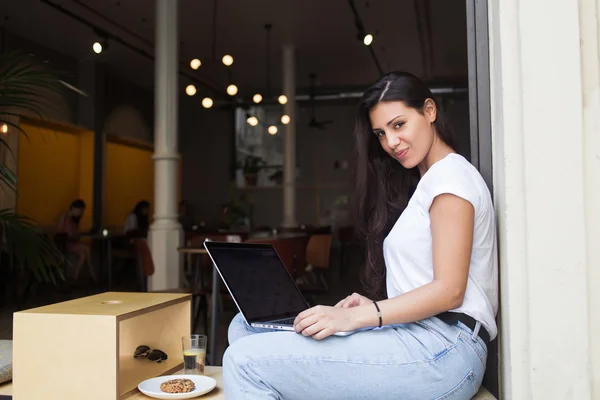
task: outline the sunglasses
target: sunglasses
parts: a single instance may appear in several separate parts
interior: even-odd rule
[[[156,349],[151,350],[149,346],[142,345],[137,347],[134,353],[134,358],[146,358],[151,361],[159,363],[168,359],[168,357],[166,353],[160,350]]]

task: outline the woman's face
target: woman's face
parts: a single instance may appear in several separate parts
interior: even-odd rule
[[[73,217],[82,217],[83,213],[84,213],[84,209],[82,208],[73,207],[70,211],[70,215]]]
[[[436,106],[432,100],[426,99],[422,114],[416,109],[407,106],[402,102],[398,101],[388,102],[381,102],[372,109],[369,114],[373,133],[379,141],[384,151],[401,163],[404,168],[411,169],[423,164],[432,146],[435,135],[432,124],[436,117]]]

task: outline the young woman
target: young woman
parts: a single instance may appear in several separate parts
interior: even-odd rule
[[[375,301],[355,293],[342,300],[335,307],[317,306],[302,312],[294,321],[296,333],[260,330],[249,327],[238,314],[229,327],[230,346],[224,355],[224,382],[227,399],[469,399],[477,392],[484,374],[489,340],[496,337],[497,287],[497,258],[494,211],[489,191],[479,172],[465,159],[455,152],[452,134],[430,91],[422,81],[407,73],[391,73],[384,76],[364,93],[359,107],[355,133],[357,160],[355,179],[358,227],[367,249],[366,283]],[[347,337],[331,336],[334,332],[376,327]]]
[[[84,200],[79,199],[72,202],[67,212],[60,217],[57,228],[59,233],[67,234],[66,251],[69,253],[74,254],[78,257],[76,267],[75,265],[74,279],[77,280],[83,264],[87,263],[90,275],[95,282],[97,280],[91,260],[91,251],[89,243],[80,242],[79,233],[80,233],[79,224],[86,207]]]
[[[129,237],[146,237],[148,232],[149,224],[149,210],[150,204],[147,200],[143,200],[138,202],[132,211],[127,217],[124,226],[124,234]]]

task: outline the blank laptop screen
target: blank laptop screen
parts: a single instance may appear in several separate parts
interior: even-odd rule
[[[302,295],[274,249],[270,244],[254,244],[207,242],[206,245],[225,282],[242,312],[249,322],[263,321],[289,317],[294,317],[303,310],[307,309],[307,305]]]

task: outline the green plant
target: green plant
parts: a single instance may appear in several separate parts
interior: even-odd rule
[[[243,168],[245,174],[257,174],[261,168],[265,167],[267,164],[262,157],[258,156],[250,155],[246,157]]]
[[[16,129],[26,135],[18,121],[32,115],[42,118],[44,106],[52,101],[53,96],[59,95],[59,80],[44,65],[31,56],[20,52],[0,53],[0,123]],[[65,279],[61,266],[66,263],[65,257],[56,246],[52,238],[39,230],[30,218],[16,213],[9,209],[0,209],[0,262],[7,261],[9,265],[28,270],[39,280],[56,282],[56,278]],[[0,190],[17,191],[17,176],[4,163],[0,162]],[[5,139],[0,134],[0,148],[4,148],[14,157]]]

